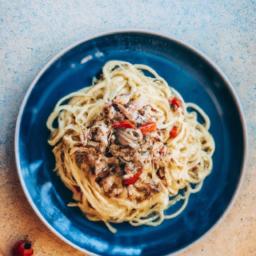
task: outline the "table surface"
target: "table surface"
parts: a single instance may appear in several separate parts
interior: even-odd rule
[[[245,176],[241,188],[232,208],[219,225],[199,241],[179,254],[183,256],[192,255],[225,255],[242,256],[256,255],[256,147],[256,138],[255,134],[256,124],[256,81],[256,2],[243,0],[237,1],[138,1],[134,0],[128,1],[28,1],[18,0],[8,1],[0,0],[0,141],[0,250],[5,255],[9,255],[10,246],[24,235],[28,235],[33,242],[37,256],[56,255],[67,255],[78,256],[83,254],[68,246],[48,230],[41,222],[30,207],[23,194],[17,175],[15,167],[13,146],[15,122],[22,99],[31,81],[46,62],[62,49],[72,43],[95,35],[99,33],[125,29],[146,29],[174,37],[192,45],[206,54],[221,68],[231,81],[241,101],[247,122],[249,147]]]

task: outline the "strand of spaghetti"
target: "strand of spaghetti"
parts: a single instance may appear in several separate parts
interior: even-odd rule
[[[169,215],[165,215],[164,218],[166,219],[170,219],[174,218],[183,212],[186,207],[189,199],[190,193],[190,187],[188,184],[188,190],[185,195],[184,201],[181,207],[175,212]]]

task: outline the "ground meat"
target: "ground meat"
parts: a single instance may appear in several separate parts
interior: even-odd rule
[[[122,181],[121,177],[114,175],[110,175],[103,179],[102,180],[101,184],[104,192],[109,195],[116,196],[117,196],[122,193],[123,189],[124,189],[122,185]]]
[[[89,170],[93,176],[92,177],[99,185],[106,195],[110,196],[125,198],[129,197],[131,200],[142,201],[159,191],[160,188],[158,184],[149,179],[144,181],[140,176],[134,184],[126,185],[123,183],[124,175],[133,175],[140,169],[147,165],[151,165],[159,167],[166,152],[166,147],[163,143],[163,132],[159,129],[144,136],[140,130],[140,125],[146,122],[154,121],[156,117],[155,111],[151,106],[147,105],[143,107],[135,102],[129,102],[129,98],[125,94],[115,98],[113,101],[108,103],[103,109],[102,113],[94,120],[90,126],[83,130],[80,139],[82,147],[81,152],[76,152],[76,162],[80,165],[86,164],[89,168],[83,170]],[[113,121],[129,120],[135,122],[135,128],[112,128]],[[161,169],[157,174],[161,179],[164,178],[164,172]]]
[[[105,106],[103,110],[103,113],[106,119],[113,120],[117,112],[116,111],[112,105],[109,104]]]
[[[97,148],[100,152],[104,152],[106,148],[108,145],[108,138],[111,131],[107,125],[102,121],[98,121],[100,122],[95,123],[93,127],[90,130],[90,134],[91,142],[98,142],[99,144],[98,148]]]
[[[136,120],[137,113],[135,112],[131,112],[123,105],[119,103],[114,101],[114,105],[125,118],[133,122]]]

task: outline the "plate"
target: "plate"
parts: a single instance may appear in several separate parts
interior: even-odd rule
[[[15,143],[16,164],[22,186],[28,200],[36,213],[47,226],[58,236],[72,246],[84,252],[99,255],[120,256],[127,255],[163,255],[176,252],[184,248],[200,238],[221,218],[231,202],[239,184],[245,159],[246,137],[244,121],[238,101],[230,84],[221,71],[206,57],[194,49],[176,40],[152,33],[131,31],[125,31],[103,35],[77,44],[63,51],[54,58],[45,66],[32,83],[22,103],[16,126]],[[118,228],[118,233],[112,235],[102,222],[92,222],[86,219],[78,209],[67,207],[67,203],[71,201],[71,194],[65,187],[53,171],[55,162],[51,149],[47,142],[49,134],[45,124],[47,119],[58,99],[69,93],[91,84],[92,78],[100,73],[105,62],[114,59],[121,60],[148,65],[157,71],[173,87],[178,90],[187,102],[193,102],[199,105],[209,116],[212,123],[210,130],[216,142],[216,150],[213,157],[214,168],[211,175],[207,177],[200,192],[191,196],[186,210],[175,219],[165,221],[157,227],[133,227],[126,223],[114,225]]]

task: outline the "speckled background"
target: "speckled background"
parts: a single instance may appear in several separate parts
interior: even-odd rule
[[[205,53],[221,68],[231,81],[241,101],[247,122],[249,143],[248,160],[245,175],[240,192],[231,210],[217,227],[198,242],[178,255],[182,256],[193,255],[203,255],[212,256],[216,255],[249,256],[256,256],[256,135],[256,117],[255,113],[256,105],[256,1],[243,0],[231,1],[224,0],[212,1],[138,1],[134,0],[126,1],[62,1],[58,0],[46,1],[28,1],[16,0],[10,1],[0,0],[0,176],[0,254],[9,255],[9,250],[12,244],[24,234],[28,234],[34,243],[36,256],[57,255],[67,255],[78,256],[82,254],[66,245],[46,228],[34,213],[25,198],[19,183],[15,168],[13,146],[15,121],[23,97],[31,81],[46,62],[63,48],[74,42],[105,32],[124,29],[145,29],[161,33],[178,38],[190,44]]]

